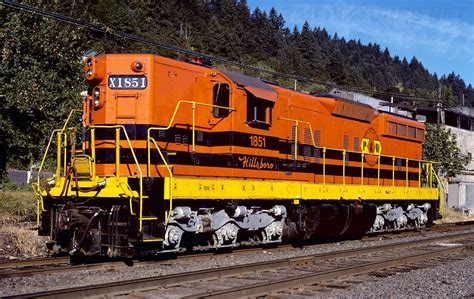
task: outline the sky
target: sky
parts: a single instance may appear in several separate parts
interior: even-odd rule
[[[440,77],[453,71],[464,79],[465,83],[474,85],[474,0],[321,0],[272,0],[248,0],[248,5],[252,11],[257,7],[268,12],[272,6],[285,18],[286,26],[291,29],[296,25],[300,30],[306,19],[312,28],[317,27],[324,27],[332,36],[336,32],[340,38],[360,40],[363,44],[376,43],[380,45],[381,49],[388,48],[392,56],[397,55],[401,58],[406,57],[409,61],[414,55],[431,73],[435,73]]]

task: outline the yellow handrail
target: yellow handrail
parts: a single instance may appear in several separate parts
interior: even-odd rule
[[[409,170],[408,172],[409,164],[409,160],[410,159],[406,158],[406,167],[405,165],[406,171],[406,187],[408,187],[409,181]]]
[[[80,113],[84,112],[80,109],[72,109],[69,114],[61,130],[64,131],[66,128],[68,124],[71,117],[72,117],[73,113],[78,112],[82,112]]]
[[[62,128],[53,130],[50,136],[48,143],[41,161],[40,166],[38,170],[36,183],[32,185],[34,192],[37,196],[37,224],[39,224],[40,212],[45,212],[43,198],[41,195],[41,188],[40,181],[41,173],[43,169],[45,161],[49,151],[54,135],[58,133],[58,151],[57,155],[56,172],[55,170],[56,177],[59,177],[60,166],[61,148],[61,139],[59,136],[64,133],[71,118],[74,113],[79,112],[83,113],[81,109],[72,109],[69,113],[67,118]],[[61,182],[58,179],[55,183]]]
[[[421,188],[421,172],[422,174],[421,169],[421,162],[418,162],[418,187]]]
[[[131,152],[139,174],[139,231],[142,232],[143,205],[143,174],[139,163],[125,127],[122,125],[96,125],[91,127],[91,140],[95,140],[95,133],[94,129],[116,129],[116,134],[118,134],[120,129],[123,130],[126,139]],[[133,211],[132,200],[130,197],[130,211],[132,215],[137,215]],[[91,151],[94,155],[92,156],[95,157],[95,146],[93,142],[91,145]],[[118,150],[121,146],[116,144],[116,156]],[[92,147],[94,149],[92,152]],[[95,171],[94,174],[95,176]]]
[[[440,197],[440,204],[439,209],[442,210],[444,206],[444,187],[440,179],[435,171],[433,171],[434,176],[436,179],[438,184],[438,188]]]
[[[430,173],[429,171],[430,175],[430,178],[429,176],[430,182],[429,182],[430,184],[430,188],[432,188],[433,179],[432,181],[433,175],[433,166],[431,162],[429,165]]]
[[[346,157],[346,151],[344,148],[342,152],[343,156],[343,185],[345,185],[345,173]]]
[[[152,141],[156,148],[166,167],[169,174],[170,179],[169,182],[169,196],[170,202],[168,214],[166,219],[165,224],[168,224],[170,217],[172,209],[172,187],[173,175],[171,169],[166,161],[166,160],[163,155],[161,150],[156,142],[156,141],[154,138],[150,137],[150,141]]]
[[[45,161],[52,141],[55,134],[58,133],[62,134],[66,129],[69,122],[72,116],[75,112],[82,112],[82,110],[80,109],[72,109],[69,113],[69,114],[62,128],[53,130],[51,134],[44,154],[38,171],[37,180],[38,188],[40,185],[40,175]],[[61,160],[57,159],[57,168],[55,173],[57,173],[60,166],[58,166]],[[60,138],[58,141],[58,146],[60,146]]]
[[[396,186],[395,185],[395,163],[396,157],[392,157],[392,187]]]
[[[38,186],[40,186],[40,175],[42,171],[44,164],[45,161],[54,136],[55,134],[64,131],[61,129],[57,129],[53,130],[50,136],[45,152],[41,161],[40,166],[38,170],[37,181]]]
[[[169,174],[169,202],[170,200],[168,216],[165,223],[166,225],[169,221],[172,209],[172,203],[173,199],[172,194],[173,178],[172,171],[165,158],[155,139],[151,137],[151,131],[165,131],[170,129],[173,124],[178,111],[181,104],[191,104],[192,112],[192,151],[195,152],[195,123],[196,119],[195,114],[197,106],[202,106],[221,109],[225,109],[231,111],[231,112],[236,110],[234,108],[210,104],[192,101],[180,100],[176,105],[175,109],[169,122],[166,127],[152,127],[148,128],[147,133],[147,173],[149,177],[151,174],[151,153],[150,142],[153,142]],[[140,226],[141,224],[141,214],[140,216]]]
[[[326,182],[326,147],[323,147],[323,175],[323,183],[325,186]]]
[[[215,108],[226,109],[230,111],[235,111],[234,108],[210,104],[192,101],[180,100],[177,104],[170,120],[166,127],[152,127],[148,128],[147,133],[147,141],[150,141],[151,131],[164,131],[168,130],[172,127],[173,123],[178,111],[181,104],[192,104],[192,151],[195,152],[195,115],[196,105],[201,106],[205,106]],[[150,175],[151,167],[150,147],[148,145],[148,162],[147,169],[148,175]]]
[[[115,154],[115,159],[116,167],[115,171],[116,173],[116,177],[119,178],[120,176],[120,128],[116,128],[116,132],[115,147],[116,147]]]
[[[378,155],[378,161],[377,176],[377,185],[380,186],[380,163],[381,157],[382,156]]]
[[[309,128],[312,146],[315,148],[323,150],[323,184],[327,183],[326,182],[325,174],[326,158],[326,150],[332,150],[344,153],[343,154],[343,184],[345,184],[345,159],[346,153],[353,153],[360,154],[364,157],[364,152],[353,151],[342,149],[326,147],[317,146],[315,142],[312,126],[310,122],[282,117],[277,118],[283,120],[294,122],[296,127],[295,133],[299,132],[298,131],[298,127],[300,123],[308,126]],[[378,160],[377,171],[377,185],[380,185],[380,161],[382,157],[392,158],[392,186],[395,187],[395,159],[400,157],[388,155],[372,154],[377,156]],[[437,162],[429,161],[418,159],[412,159],[406,158],[406,187],[408,187],[408,162],[412,161],[420,163],[428,163],[432,169],[432,164]],[[298,137],[296,133],[295,135],[294,141],[295,143],[294,147],[295,149],[294,158],[297,159],[297,147]],[[363,157],[361,163],[361,177],[363,181]],[[430,187],[432,187],[432,175],[430,172]],[[421,188],[421,179],[419,178],[420,182],[419,184]]]

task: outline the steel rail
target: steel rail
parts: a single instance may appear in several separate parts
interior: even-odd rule
[[[302,275],[293,276],[273,281],[267,281],[245,286],[240,286],[228,289],[203,293],[186,297],[184,298],[233,298],[245,296],[256,296],[297,286],[308,284],[314,284],[341,277],[355,275],[389,268],[421,260],[425,260],[462,251],[473,245],[459,245],[448,248],[444,248],[423,253],[386,259],[362,265],[344,267],[337,269]]]
[[[15,277],[23,277],[37,275],[43,275],[62,272],[74,272],[86,270],[91,270],[108,269],[120,267],[126,265],[122,262],[114,262],[89,264],[71,265],[67,262],[62,263],[46,263],[39,265],[37,264],[29,266],[22,266],[27,268],[10,268],[1,269],[0,274],[0,279],[10,278]],[[42,266],[47,266],[44,268],[30,268],[33,267],[40,267]]]
[[[127,294],[133,291],[143,291],[155,289],[158,287],[168,285],[177,285],[209,279],[217,278],[258,271],[262,271],[280,269],[313,262],[340,258],[344,258],[388,250],[424,245],[436,242],[465,238],[474,237],[474,232],[464,233],[426,239],[422,240],[401,242],[340,251],[289,258],[248,264],[196,271],[137,279],[119,281],[95,285],[77,287],[65,289],[46,291],[15,296],[10,298],[30,297],[41,298],[62,298],[66,296],[69,298],[79,298],[112,294]]]
[[[21,260],[15,260],[1,261],[0,264],[0,270],[7,269],[13,269],[21,267],[41,266],[46,265],[56,265],[60,264],[69,263],[70,259],[70,257],[66,256],[64,257],[42,258],[31,259]]]
[[[37,275],[57,273],[72,271],[91,270],[104,268],[108,265],[118,266],[122,265],[124,261],[114,261],[106,260],[102,262],[80,265],[70,265],[70,256],[62,257],[42,258],[22,260],[4,261],[0,261],[0,279],[14,277]],[[371,233],[364,236],[363,241],[369,241],[375,238],[398,238],[414,236],[424,232],[446,232],[461,226],[468,225],[473,225],[474,221],[466,221],[462,222],[446,223],[434,226],[427,229],[384,232]],[[277,247],[268,248],[260,246],[239,248],[234,248],[233,252],[208,250],[202,252],[172,256],[171,261],[175,258],[178,260],[200,258],[212,256],[226,255],[230,254],[235,255],[242,255],[252,253],[257,253],[263,250],[271,251],[294,250],[294,247],[290,244],[282,244]],[[163,262],[169,262],[170,259],[165,256],[151,256],[133,260],[134,264],[136,261],[139,265],[146,264],[152,264],[159,265]],[[309,243],[304,245],[304,248],[309,248],[320,245],[320,243]],[[34,268],[32,267],[45,267],[43,268]]]

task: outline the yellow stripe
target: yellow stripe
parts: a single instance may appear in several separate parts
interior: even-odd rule
[[[335,184],[326,184],[290,181],[260,180],[251,180],[208,178],[189,178],[173,177],[173,199],[269,199],[292,200],[296,199],[303,200],[356,200],[356,199],[369,200],[438,200],[438,188],[430,188],[390,186]],[[169,199],[169,182],[165,181],[165,199]]]

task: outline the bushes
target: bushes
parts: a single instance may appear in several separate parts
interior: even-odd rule
[[[0,225],[22,222],[23,221],[34,221],[36,217],[36,200],[34,195],[32,191],[0,191]]]

